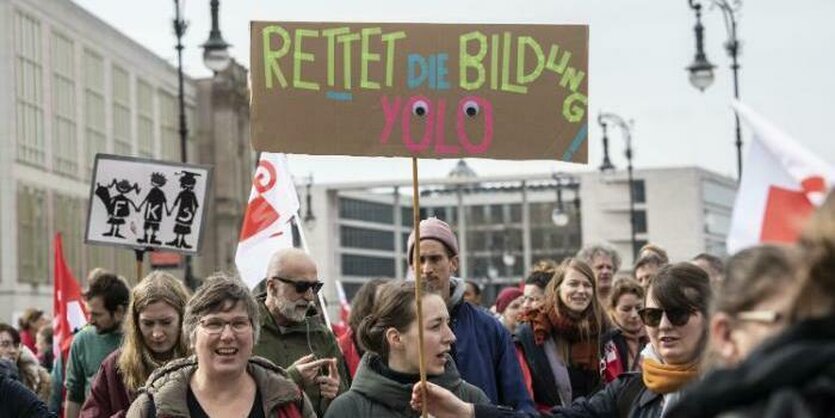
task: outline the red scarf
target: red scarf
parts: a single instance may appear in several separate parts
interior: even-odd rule
[[[597,370],[599,366],[598,339],[600,330],[600,326],[593,315],[589,314],[586,319],[574,318],[563,312],[557,313],[555,308],[544,310],[537,308],[529,311],[523,316],[523,320],[529,322],[533,330],[536,345],[543,345],[549,336],[553,335],[568,342],[569,350],[569,357],[566,361],[569,365],[591,370]],[[580,323],[587,322],[588,326],[582,329]]]

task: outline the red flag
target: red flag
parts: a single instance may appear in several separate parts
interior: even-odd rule
[[[765,242],[778,242],[787,243],[795,241],[802,226],[817,206],[821,204],[826,195],[835,185],[835,166],[805,148],[798,142],[766,119],[741,103],[735,102],[734,107],[739,117],[749,125],[753,133],[748,152],[745,168],[736,198],[727,243],[728,251],[733,253],[746,247]]]
[[[54,241],[54,272],[53,319],[53,348],[56,357],[68,353],[72,339],[74,331],[84,326],[87,322],[87,313],[86,308],[82,301],[82,296],[80,286],[65,262],[63,255],[61,233],[56,233]]]

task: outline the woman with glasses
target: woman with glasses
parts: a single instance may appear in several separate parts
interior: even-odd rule
[[[289,379],[283,370],[264,359],[252,356],[252,349],[260,331],[258,306],[246,286],[240,279],[218,273],[205,281],[186,305],[183,324],[183,333],[195,355],[186,358],[174,360],[153,372],[128,412],[127,417],[177,416],[182,417],[315,417],[311,405],[298,386]]]
[[[419,355],[419,328],[423,328],[423,352],[428,380],[446,389],[465,402],[488,404],[489,400],[483,391],[463,381],[458,373],[450,354],[455,337],[450,327],[450,318],[445,302],[439,294],[429,292],[422,294],[423,322],[419,324],[416,312],[415,282],[398,281],[381,285],[378,297],[371,313],[362,320],[358,328],[358,338],[365,351],[349,391],[336,398],[326,412],[325,418],[358,417],[413,417],[418,415],[409,405],[413,385],[419,381],[420,362]]]
[[[124,325],[123,346],[106,357],[93,381],[90,394],[82,406],[81,417],[117,417],[124,416],[137,394],[138,389],[145,384],[146,380],[153,371],[171,360],[188,355],[188,348],[181,334],[185,306],[189,297],[189,293],[182,283],[173,276],[165,272],[155,271],[145,277],[132,291]]]
[[[570,406],[554,408],[548,412],[555,417],[605,417],[656,418],[664,416],[678,417],[668,411],[680,398],[680,391],[698,377],[700,364],[708,337],[708,309],[711,298],[711,289],[708,277],[704,270],[686,262],[664,266],[657,274],[649,286],[644,308],[640,312],[650,341],[642,353],[642,373],[626,373],[589,398],[577,399]],[[452,398],[444,391],[432,386],[426,401],[430,412],[438,418],[453,417],[522,417],[527,415],[519,413],[501,411],[487,406],[473,406]],[[413,408],[419,408],[424,401],[418,386],[414,387],[412,403]]]
[[[51,380],[49,374],[44,367],[40,365],[38,360],[28,347],[22,344],[21,338],[19,332],[13,327],[5,323],[0,323],[0,357],[13,363],[17,368],[21,383],[36,394],[44,402],[48,401],[51,389],[50,384]]]
[[[546,288],[543,305],[527,312],[522,323],[518,325],[516,333],[517,343],[522,350],[532,377],[534,400],[541,411],[555,406],[570,404],[573,399],[593,393],[600,386],[599,361],[599,338],[602,320],[597,300],[594,274],[587,264],[577,259],[567,258],[556,270]]]

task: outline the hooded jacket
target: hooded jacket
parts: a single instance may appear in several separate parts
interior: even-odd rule
[[[421,414],[410,407],[413,384],[403,383],[394,380],[381,373],[382,369],[386,367],[381,357],[372,353],[366,353],[362,358],[350,390],[333,401],[324,418],[359,417],[390,418],[409,417],[417,417]],[[489,404],[489,399],[480,389],[462,380],[454,364],[451,360],[447,362],[444,373],[440,376],[428,377],[428,381],[436,384],[450,391],[463,401],[476,404]]]
[[[132,404],[127,413],[127,418],[186,418],[190,416],[187,401],[187,393],[191,377],[197,368],[197,360],[195,356],[174,360],[153,372],[137,398]],[[270,418],[298,417],[315,418],[316,416],[308,399],[282,369],[263,358],[253,357],[248,361],[247,371],[253,378],[262,400],[265,415]]]
[[[455,363],[462,378],[469,383],[483,390],[493,404],[508,406],[516,410],[526,412],[535,412],[535,408],[526,388],[509,331],[495,318],[486,311],[478,308],[464,301],[463,296],[465,288],[463,279],[452,277],[450,281],[450,299],[448,303],[452,325],[452,329],[456,339],[452,352]]]
[[[835,315],[827,318],[807,320],[794,325],[758,348],[743,362],[734,369],[716,370],[692,387],[670,411],[670,416],[681,417],[713,417],[717,416],[738,417],[830,417],[833,413],[833,400],[835,396]]]
[[[301,375],[292,364],[300,358],[312,353],[318,358],[336,358],[340,382],[338,394],[344,393],[350,386],[350,375],[342,354],[335,337],[331,331],[324,326],[315,310],[311,309],[304,322],[284,327],[278,325],[266,306],[262,298],[259,302],[261,324],[261,332],[260,337],[253,350],[254,354],[265,358],[286,370],[290,378],[303,389],[313,405],[317,415],[323,416],[330,400],[321,397],[318,384],[305,385]]]

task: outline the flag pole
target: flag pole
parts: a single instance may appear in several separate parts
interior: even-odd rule
[[[143,266],[145,250],[143,249],[135,249],[136,267],[136,279],[135,284],[141,283],[143,272]]]
[[[419,370],[421,387],[423,398],[421,414],[422,418],[427,418],[427,413],[426,372],[424,346],[423,317],[422,292],[422,281],[421,262],[419,245],[420,241],[420,208],[418,186],[418,161],[417,157],[412,157],[413,197],[413,221],[415,237],[413,253],[413,263],[415,274],[415,285],[416,307],[418,330],[418,342]]]
[[[303,231],[302,225],[298,222],[298,212],[293,215],[291,222],[298,232],[301,243],[302,249],[305,253],[310,254],[310,252],[305,235]],[[327,309],[328,307],[326,303],[322,292],[318,292],[317,295],[318,302],[321,307],[322,316],[326,326],[328,330],[333,330],[331,321],[328,314]]]

